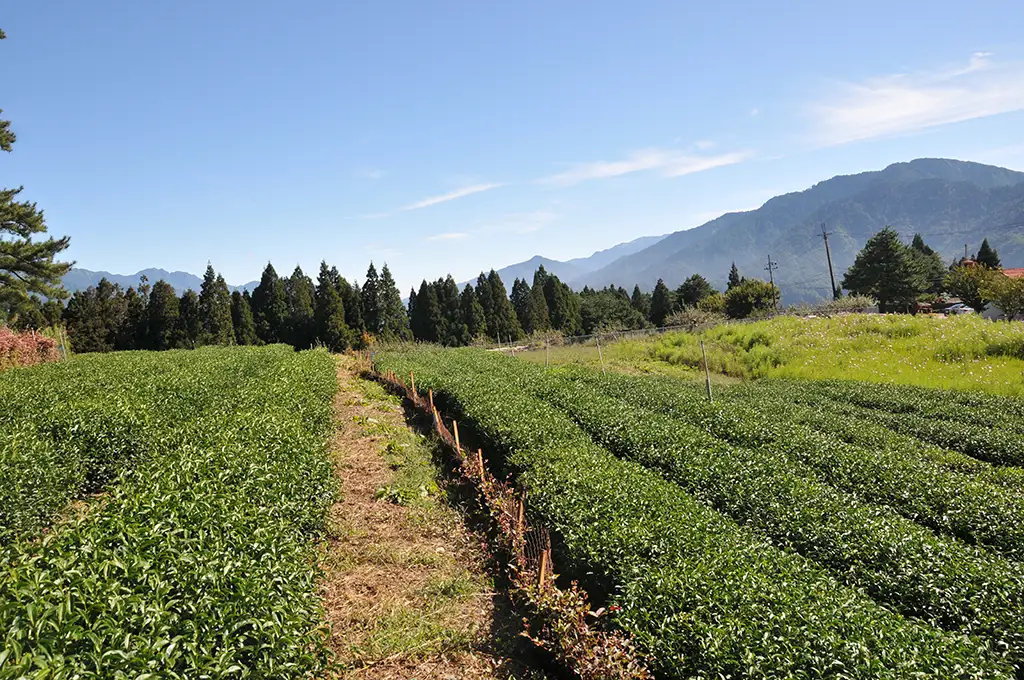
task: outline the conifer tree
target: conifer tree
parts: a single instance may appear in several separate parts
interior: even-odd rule
[[[651,296],[643,292],[637,283],[634,287],[630,301],[632,307],[646,319],[650,318]]]
[[[567,335],[574,335],[582,332],[582,323],[579,297],[565,284],[552,274],[547,275],[544,285],[544,294],[547,304],[551,327]]]
[[[491,303],[491,314],[488,318],[487,323],[488,331],[492,338],[500,342],[518,339],[523,335],[506,289],[499,275],[492,268],[487,277],[487,291],[490,295]]]
[[[545,285],[547,277],[547,273],[543,265],[540,265],[534,274],[533,282],[531,288],[534,304],[534,318],[532,326],[537,331],[547,331],[551,329],[550,315],[547,302],[545,295]]]
[[[868,240],[843,278],[842,287],[853,293],[872,297],[878,301],[880,312],[904,311],[926,289],[928,284],[909,247],[902,244],[896,232],[887,226]]]
[[[940,255],[926,244],[918,232],[913,238],[910,248],[910,253],[915,264],[925,281],[927,292],[938,295],[943,291],[945,277],[947,273],[947,269]]]
[[[259,341],[256,331],[251,306],[251,300],[247,291],[243,292],[234,291],[231,296],[231,307],[232,323],[236,345],[257,345]]]
[[[268,263],[262,274],[260,283],[254,290],[252,294],[252,310],[254,322],[258,338],[264,343],[270,344],[284,341],[285,325],[288,314],[288,307],[284,286],[272,264]]]
[[[737,268],[735,262],[733,262],[728,276],[727,291],[730,290],[741,283],[742,281],[741,277]]]
[[[650,315],[649,319],[651,323],[658,327],[664,326],[667,318],[672,312],[673,306],[672,294],[662,279],[659,279],[654,289],[651,300]]]
[[[699,274],[693,274],[685,280],[683,284],[676,290],[676,303],[678,307],[696,307],[701,300],[717,292],[704,277]]]
[[[381,335],[386,341],[406,341],[412,339],[407,313],[401,299],[401,294],[386,263],[382,268],[379,283],[379,295]]]
[[[476,292],[468,282],[460,295],[460,309],[461,317],[469,338],[466,344],[474,338],[483,336],[486,332],[486,317]]]
[[[438,342],[441,329],[442,321],[435,288],[425,280],[423,280],[417,293],[414,315],[410,320],[415,339],[424,342]]]
[[[315,331],[314,324],[314,303],[315,291],[313,283],[304,273],[301,267],[297,265],[291,276],[284,283],[288,308],[286,341],[298,349],[307,349],[313,345]]]
[[[198,295],[190,288],[181,297],[179,301],[179,347],[194,349],[197,345],[202,329],[202,322]]]
[[[121,351],[145,349],[144,341],[145,335],[141,332],[145,324],[145,318],[148,289],[143,293],[130,286],[124,294],[125,310],[123,319],[116,331],[115,349]]]
[[[365,330],[374,335],[380,334],[383,327],[382,320],[380,296],[380,282],[378,272],[371,261],[361,291],[361,301],[362,319]]]
[[[493,338],[496,332],[491,326],[494,315],[494,296],[491,290],[491,284],[487,276],[481,272],[477,280],[475,288],[475,295],[484,315],[484,326],[488,335]]]
[[[345,321],[345,311],[337,277],[337,270],[331,270],[327,267],[326,262],[321,262],[315,296],[315,319],[316,339],[333,352],[341,352],[351,344],[351,332]]]
[[[414,340],[422,340],[422,327],[418,322],[417,297],[417,292],[415,287],[411,287],[407,307],[407,312],[410,323],[410,329],[413,335]]]
[[[982,243],[974,259],[978,264],[983,265],[991,269],[1001,269],[1001,263],[998,252],[989,245],[987,238],[985,238]]]
[[[124,322],[126,314],[126,300],[119,286],[103,277],[96,286],[91,286],[85,290],[76,292],[69,302],[65,315],[68,333],[76,350],[80,352],[105,352],[114,350],[117,344],[118,332]]]
[[[234,343],[234,334],[231,313],[231,296],[226,283],[222,276],[216,274],[212,266],[208,264],[199,293],[199,306],[202,329],[200,335],[199,344],[206,345],[228,345]]]
[[[511,301],[517,317],[524,332],[529,335],[533,333],[536,329],[534,325],[536,314],[534,303],[534,298],[529,284],[524,280],[516,278],[514,282],[511,294]]]
[[[435,285],[436,289],[439,309],[443,323],[443,327],[438,341],[447,346],[459,346],[468,344],[469,339],[468,332],[463,321],[460,306],[460,299],[458,286],[453,277],[449,274],[443,280],[439,279]]]
[[[152,350],[165,350],[174,348],[177,344],[179,320],[179,300],[172,286],[165,281],[159,280],[153,285],[147,307],[147,313],[149,329],[149,345]]]
[[[53,299],[66,299],[68,295],[60,280],[70,269],[73,263],[56,262],[55,257],[69,246],[69,237],[39,239],[48,232],[43,213],[33,202],[15,200],[23,188],[14,189],[0,188],[0,321],[10,316],[13,311],[28,304],[34,294]],[[16,139],[8,120],[0,120],[0,150],[10,152]],[[6,37],[0,30],[0,41]]]
[[[345,323],[354,334],[360,334],[364,329],[364,324],[362,319],[361,292],[358,286],[349,283],[345,278],[341,277],[336,267],[331,267],[332,279],[336,280],[339,292],[345,312]]]

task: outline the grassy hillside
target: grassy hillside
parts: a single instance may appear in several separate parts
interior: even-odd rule
[[[830,318],[783,317],[749,324],[722,325],[699,334],[673,333],[651,339],[623,342],[610,348],[612,357],[643,363],[697,368],[701,366],[700,339],[705,341],[710,368],[714,372],[741,378],[780,377],[819,379],[850,379],[958,389],[976,389],[1006,395],[1024,395],[1024,325],[1013,323],[995,323],[971,316],[946,318],[891,315],[848,315]]]

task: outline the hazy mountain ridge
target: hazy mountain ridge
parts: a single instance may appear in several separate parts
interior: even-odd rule
[[[103,271],[95,271],[79,268],[72,268],[63,278],[64,287],[71,293],[97,285],[102,278],[119,285],[124,289],[131,287],[138,288],[141,276],[146,276],[150,286],[159,280],[163,280],[172,285],[179,294],[189,289],[199,292],[202,282],[202,277],[187,272],[179,271],[170,272],[162,269],[152,268],[145,269],[130,275],[121,275]],[[247,290],[251,291],[258,285],[259,281],[252,281],[240,286],[229,286],[229,290]]]
[[[743,275],[768,278],[765,268],[769,254],[779,267],[775,275],[786,301],[811,300],[828,296],[829,279],[821,230],[822,222],[831,233],[830,242],[837,283],[869,236],[890,224],[907,240],[917,232],[948,260],[963,252],[964,242],[972,253],[986,236],[1008,266],[1024,264],[1024,226],[1006,227],[1007,223],[1024,222],[1024,173],[976,163],[943,159],[921,159],[892,165],[882,170],[837,177],[818,183],[808,189],[772,198],[756,210],[727,214],[698,227],[668,235],[654,248],[647,248],[571,281],[575,287],[615,284],[629,287],[636,283],[649,290],[660,277],[673,287],[693,273],[700,273],[717,286],[723,286],[731,263],[735,261]]]

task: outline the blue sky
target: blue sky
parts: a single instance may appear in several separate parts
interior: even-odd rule
[[[734,2],[728,3],[548,1],[486,2],[335,2],[42,0],[5,6],[0,59],[9,75],[0,104],[19,137],[13,153],[0,158],[0,185],[25,185],[24,195],[44,207],[51,232],[73,237],[69,254],[81,267],[127,273],[151,266],[201,273],[208,260],[233,284],[255,279],[269,259],[282,274],[300,264],[313,276],[321,258],[337,265],[348,278],[361,279],[369,261],[388,262],[404,291],[421,278],[453,273],[459,280],[539,254],[558,259],[582,256],[633,238],[691,228],[726,211],[755,208],[775,194],[806,188],[819,180],[924,156],[956,157],[1024,169],[1024,52],[1020,39],[1024,2]]]

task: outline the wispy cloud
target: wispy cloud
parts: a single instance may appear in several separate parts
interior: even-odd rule
[[[484,225],[476,231],[483,233],[503,233],[524,234],[533,233],[542,229],[552,222],[558,219],[559,215],[549,209],[540,209],[535,211],[507,214],[491,222]]]
[[[426,240],[431,241],[447,241],[460,240],[468,237],[470,234],[463,232],[447,232],[433,235],[426,237]]]
[[[372,180],[377,180],[381,179],[387,175],[387,171],[380,169],[360,170],[357,175],[362,178]]]
[[[906,73],[873,78],[857,83],[838,83],[825,99],[809,106],[813,122],[815,143],[825,146],[908,133],[942,125],[1001,114],[1024,109],[1024,63],[996,63],[989,52],[977,52],[965,64],[930,72]]]
[[[758,116],[760,112],[760,110],[756,107],[755,107],[750,110],[749,116],[753,117]]]
[[[399,211],[408,211],[421,209],[467,196],[487,191],[504,186],[504,183],[486,183],[468,186],[455,190],[445,194],[431,197],[416,202],[399,208]]]
[[[740,151],[711,155],[703,155],[698,153],[662,148],[648,148],[633,152],[624,159],[613,161],[597,161],[578,164],[563,172],[543,178],[540,183],[555,186],[570,186],[590,180],[610,178],[639,172],[656,171],[665,177],[675,177],[698,172],[709,169],[738,163],[752,156],[750,151]],[[708,142],[700,142],[707,148]]]

